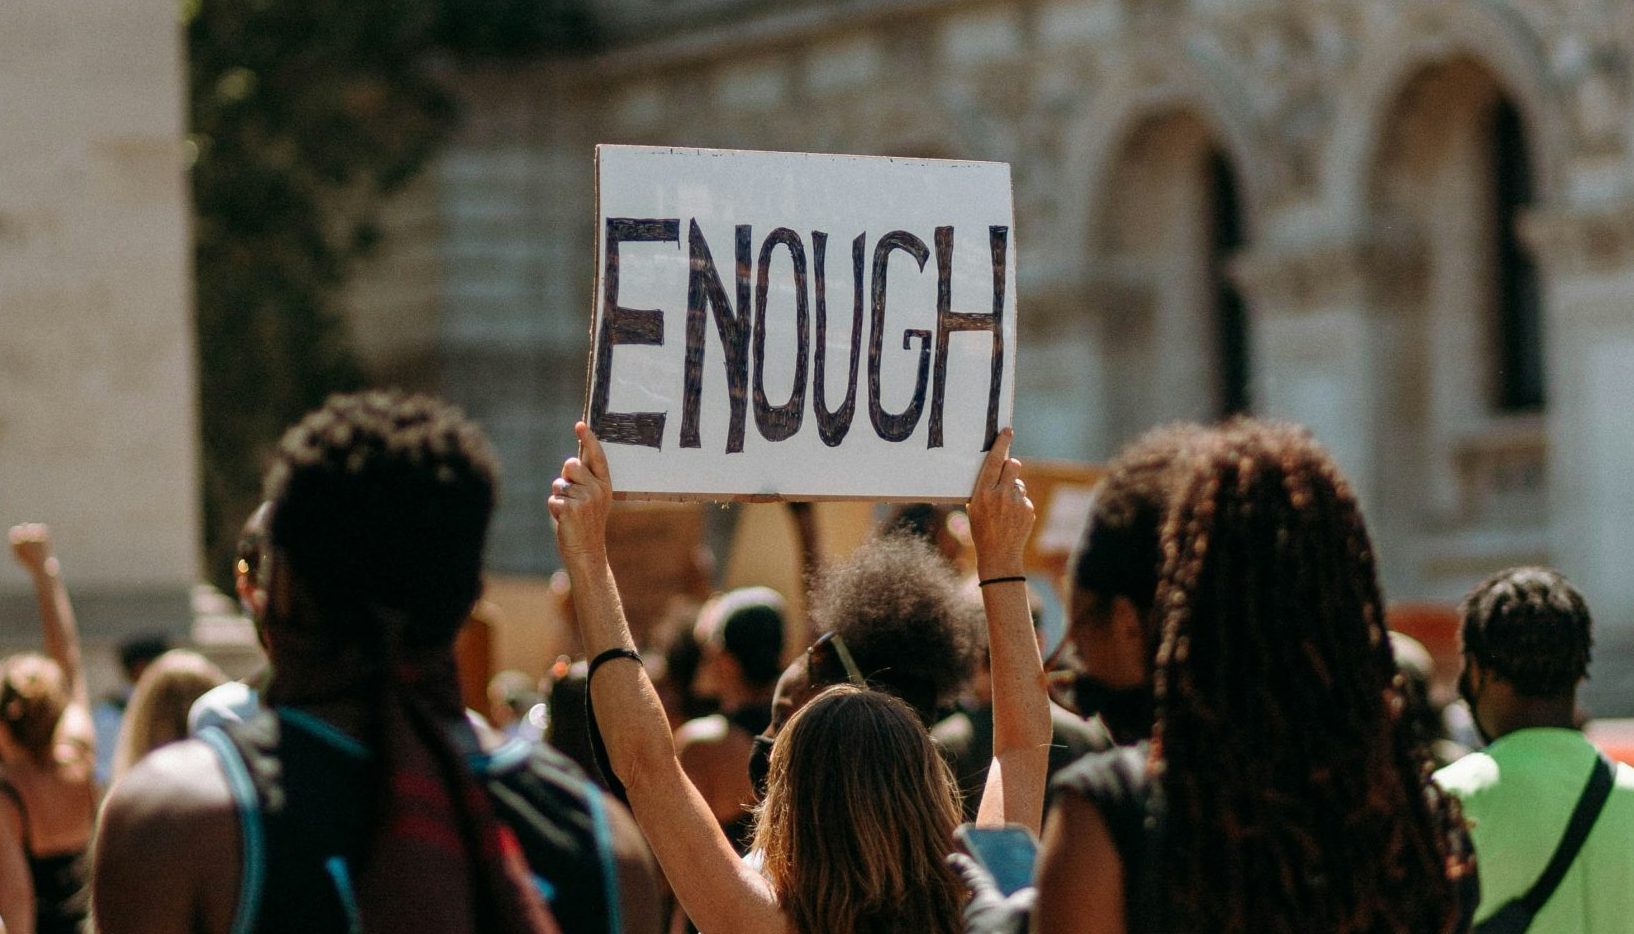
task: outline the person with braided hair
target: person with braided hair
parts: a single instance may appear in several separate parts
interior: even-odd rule
[[[1436,772],[1435,781],[1460,800],[1472,826],[1471,835],[1479,862],[1481,901],[1475,917],[1483,925],[1525,894],[1544,876],[1579,804],[1599,771],[1601,809],[1580,837],[1579,850],[1556,880],[1551,894],[1540,888],[1529,931],[1593,934],[1634,931],[1634,767],[1608,763],[1577,727],[1576,688],[1587,678],[1593,640],[1590,610],[1582,596],[1561,573],[1542,567],[1517,567],[1498,572],[1477,585],[1462,602],[1463,663],[1458,687],[1487,746]]]
[[[1452,932],[1466,926],[1474,879],[1457,805],[1429,784],[1430,765],[1399,712],[1371,544],[1354,496],[1332,460],[1303,428],[1240,419],[1189,439],[1174,458],[1172,500],[1164,512],[1157,551],[1163,558],[1151,618],[1158,629],[1152,671],[1153,720],[1149,741],[1086,758],[1056,779],[1055,802],[1043,834],[1033,930],[1043,932]]]
[[[259,714],[163,747],[142,760],[111,792],[95,847],[93,914],[102,934],[247,931],[334,934],[351,931],[524,932],[531,934],[657,930],[651,859],[628,815],[550,748],[483,734],[465,717],[456,682],[452,642],[481,592],[483,552],[496,496],[496,457],[479,429],[457,410],[433,398],[378,391],[334,397],[285,433],[267,480],[267,542],[253,599],[274,670]]]

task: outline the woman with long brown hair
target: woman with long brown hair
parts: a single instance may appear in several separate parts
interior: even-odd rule
[[[77,628],[47,526],[27,523],[10,529],[9,540],[16,561],[30,574],[36,590],[46,654],[24,653],[0,661],[0,929],[48,934],[68,934],[79,930],[88,912],[86,856],[93,830],[97,794],[94,779],[95,738],[81,665]]]
[[[117,782],[144,757],[155,749],[189,736],[188,715],[193,704],[206,693],[227,681],[225,674],[214,664],[197,652],[185,649],[167,651],[149,665],[137,681],[121,727],[113,764],[113,781]]]
[[[577,428],[583,455],[567,460],[549,498],[560,550],[572,581],[580,636],[591,663],[590,696],[613,771],[626,790],[632,810],[686,912],[704,934],[738,931],[772,934],[866,934],[903,931],[949,934],[958,930],[963,887],[944,862],[959,815],[956,786],[917,715],[901,700],[854,686],[831,687],[802,706],[781,729],[771,754],[766,797],[757,816],[755,843],[763,863],[758,870],[739,859],[702,798],[683,773],[657,696],[637,659],[605,556],[605,525],[613,494],[606,460],[595,436],[581,423]],[[1021,573],[1021,553],[1034,516],[1004,431],[994,443],[976,482],[969,508],[993,655],[995,758],[982,801],[980,821],[1039,825],[1049,734],[1047,701]]]
[[[1156,715],[1149,742],[1085,759],[1057,779],[1057,803],[1045,827],[1034,929],[1045,932],[1201,931],[1448,932],[1467,924],[1472,876],[1458,808],[1428,781],[1430,765],[1403,718],[1369,537],[1353,494],[1332,460],[1302,428],[1243,419],[1190,438],[1172,468],[1173,498],[1160,529],[1162,568],[1148,625],[1155,625],[1158,646],[1151,670]]]

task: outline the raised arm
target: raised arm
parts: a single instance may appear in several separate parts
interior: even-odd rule
[[[45,524],[29,523],[10,528],[9,539],[15,560],[31,576],[36,596],[43,633],[45,651],[61,668],[68,685],[71,703],[78,706],[82,714],[88,715],[89,705],[82,667],[80,646],[74,614],[60,572],[60,563],[53,553],[50,531]]]
[[[664,712],[643,667],[630,659],[614,658],[595,671],[588,687],[613,770],[625,787],[632,812],[686,912],[704,932],[782,932],[788,927],[767,881],[738,858],[704,800],[682,770]],[[605,526],[613,498],[607,461],[597,439],[584,423],[576,425],[582,456],[568,459],[548,498],[560,552],[571,581],[579,633],[586,655],[593,659],[610,648],[634,649],[605,550]]]
[[[993,758],[977,817],[978,824],[1019,823],[1038,833],[1041,823],[1051,729],[1043,669],[1030,614],[1023,564],[1023,551],[1034,521],[1034,509],[1019,475],[1020,462],[1008,457],[1013,435],[1008,427],[999,435],[982,466],[968,508],[977,555],[977,569],[988,626],[993,712]]]

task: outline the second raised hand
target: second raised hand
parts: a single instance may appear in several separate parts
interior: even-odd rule
[[[983,579],[1005,576],[1020,576],[1023,572],[1023,552],[1035,519],[1034,506],[1020,477],[1021,462],[1009,456],[1013,441],[1013,429],[1005,428],[999,434],[983,462],[968,507],[972,537],[976,546],[978,574]]]

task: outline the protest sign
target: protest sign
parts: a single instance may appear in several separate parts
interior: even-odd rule
[[[606,446],[614,485],[622,495],[641,498],[958,500],[967,498],[985,449],[1010,420],[1014,388],[1016,250],[1007,164],[813,154],[601,146],[597,147],[597,262],[586,419]]]

